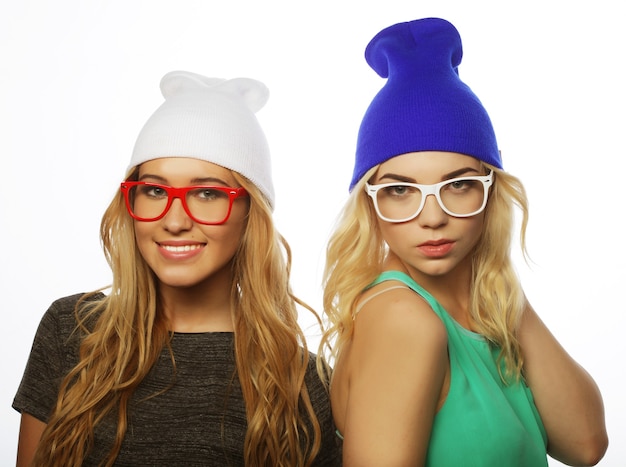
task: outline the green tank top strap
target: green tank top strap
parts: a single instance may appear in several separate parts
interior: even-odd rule
[[[403,272],[395,270],[383,271],[367,288],[368,289],[383,282],[392,280],[401,282],[410,288],[424,299],[431,307],[440,318],[445,318],[441,313],[442,310],[440,305],[432,295],[416,282],[407,274]]]

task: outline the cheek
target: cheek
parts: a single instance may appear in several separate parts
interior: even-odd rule
[[[137,238],[144,237],[149,230],[149,222],[142,222],[134,220],[133,224],[135,236]]]
[[[413,237],[411,231],[411,223],[400,223],[396,224],[392,223],[388,223],[378,220],[378,227],[381,237],[388,246],[393,247],[403,240],[405,241]]]
[[[134,221],[134,235],[136,243],[143,257],[146,241],[150,239],[151,226],[149,225],[152,223],[144,222]]]
[[[465,231],[467,240],[470,244],[471,248],[474,248],[478,243],[482,235],[484,227],[484,216],[480,215],[479,217],[473,218],[468,219],[468,224]]]
[[[229,250],[237,247],[241,243],[246,223],[242,220],[233,221],[229,220],[226,224],[218,226],[205,226],[201,227],[203,233],[209,241],[209,243],[213,242],[220,245],[223,248]]]
[[[248,205],[234,205],[230,216],[226,224],[220,227],[226,227],[221,229],[220,228],[219,237],[222,241],[237,245],[241,243],[244,233],[247,227],[248,219],[247,212],[248,214]]]

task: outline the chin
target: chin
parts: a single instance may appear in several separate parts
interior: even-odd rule
[[[441,260],[436,262],[429,262],[429,264],[423,264],[415,268],[422,274],[434,277],[439,277],[444,276],[453,271],[457,264],[452,264],[448,261],[444,260]]]
[[[158,281],[161,286],[173,288],[188,288],[193,287],[201,283],[203,281],[200,279],[193,279],[186,277],[182,277],[166,275],[157,275]]]

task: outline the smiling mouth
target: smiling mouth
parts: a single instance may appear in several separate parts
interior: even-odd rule
[[[166,245],[160,245],[162,248],[170,252],[178,253],[182,252],[186,252],[196,250],[201,248],[205,245],[199,244],[195,244],[191,245],[184,245],[180,246]]]

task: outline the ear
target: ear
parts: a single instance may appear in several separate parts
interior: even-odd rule
[[[269,98],[269,90],[262,82],[248,78],[238,78],[227,80],[219,78],[210,78],[190,72],[184,71],[173,71],[166,74],[162,79],[160,84],[161,92],[166,99],[179,95],[195,93],[207,93],[216,92],[228,95],[243,103],[251,112],[255,113],[265,105]]]
[[[217,78],[208,78],[198,74],[190,72],[178,70],[169,72],[161,79],[160,88],[163,95],[166,99],[173,96],[183,94],[190,92],[196,92],[205,90],[216,86],[226,81],[225,79]]]
[[[254,114],[265,105],[269,98],[269,90],[262,82],[248,78],[237,78],[228,80],[215,87],[223,91],[228,93],[242,100],[249,110],[250,109]]]

